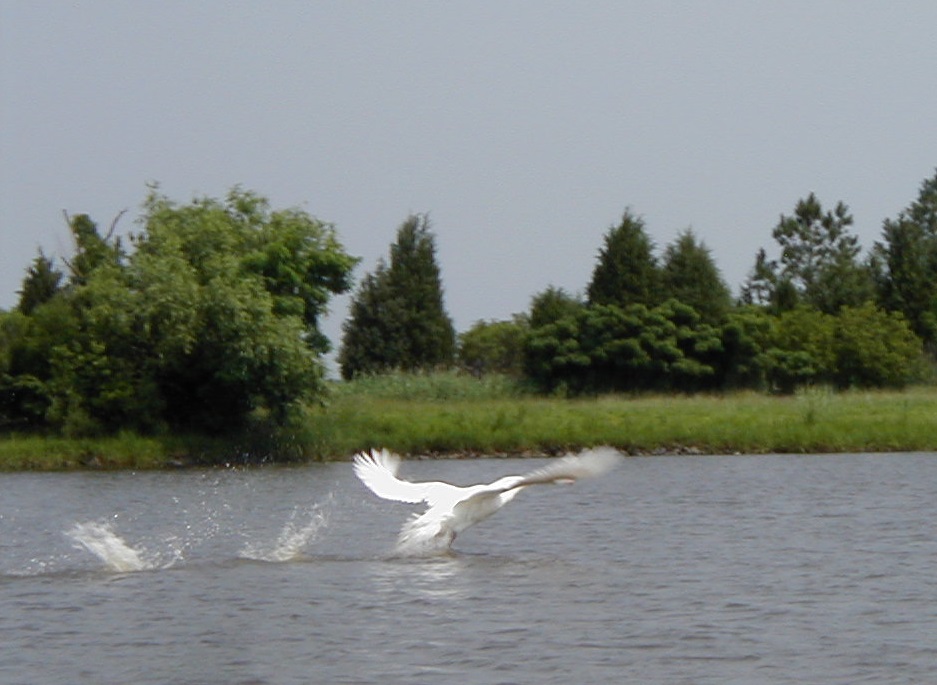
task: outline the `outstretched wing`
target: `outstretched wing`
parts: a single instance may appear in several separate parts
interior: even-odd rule
[[[431,483],[414,483],[397,478],[396,474],[400,464],[400,457],[386,450],[373,450],[369,453],[359,453],[354,458],[354,469],[357,476],[373,493],[382,498],[401,502],[418,503],[426,501]]]
[[[556,460],[548,465],[530,472],[520,477],[511,487],[515,488],[538,484],[563,483],[570,483],[585,478],[597,477],[606,473],[616,466],[623,458],[620,452],[610,447],[601,447],[588,450],[576,455],[569,455]]]
[[[596,477],[608,472],[618,464],[623,458],[620,452],[610,447],[600,447],[558,459],[546,466],[521,476],[507,476],[486,485],[479,485],[469,489],[470,493],[459,502],[458,506],[464,509],[485,507],[493,511],[512,499],[522,489],[531,485],[571,483],[584,478]]]

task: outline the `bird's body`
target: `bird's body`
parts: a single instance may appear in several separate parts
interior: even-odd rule
[[[400,457],[385,450],[357,454],[354,460],[355,472],[365,485],[381,498],[410,503],[426,503],[427,509],[423,514],[416,515],[403,526],[398,542],[398,551],[409,554],[423,554],[447,550],[457,535],[471,526],[489,517],[514,498],[523,488],[533,485],[573,482],[581,478],[599,475],[609,470],[621,459],[621,454],[610,448],[600,448],[555,460],[552,464],[520,476],[507,476],[490,483],[464,487],[442,482],[411,482],[399,479],[396,474],[400,464]]]

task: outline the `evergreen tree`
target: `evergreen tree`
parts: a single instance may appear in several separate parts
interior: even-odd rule
[[[19,300],[17,308],[23,314],[30,315],[38,306],[47,302],[58,292],[63,274],[55,268],[52,259],[48,258],[40,251],[27,271],[22,288],[19,292]]]
[[[600,249],[598,262],[587,290],[589,304],[609,304],[625,307],[632,304],[641,304],[652,306],[662,301],[660,290],[660,274],[656,259],[653,254],[654,246],[645,229],[643,220],[626,210],[619,225],[609,230],[605,237],[604,246]]]
[[[387,264],[381,258],[373,274],[365,274],[352,300],[350,307],[350,316],[343,325],[343,340],[338,359],[343,378],[349,380],[356,376],[377,374],[397,366],[402,353],[399,347],[403,337],[400,325],[402,318],[400,310],[388,284]]]
[[[444,307],[440,273],[436,260],[435,238],[426,215],[411,215],[398,229],[396,242],[391,246],[389,268],[380,264],[374,275],[366,278],[352,303],[351,316],[343,327],[343,345],[340,357],[343,378],[349,379],[364,373],[373,373],[396,369],[407,371],[450,366],[454,360],[456,341],[453,325]]]
[[[873,253],[879,267],[878,282],[879,300],[888,310],[902,312],[912,328],[932,352],[937,342],[937,172],[933,177],[923,182],[917,199],[894,220],[885,220],[883,227],[883,241],[876,243]]]
[[[843,306],[859,306],[874,296],[872,271],[857,259],[861,250],[857,237],[848,233],[853,220],[846,205],[841,202],[831,211],[824,212],[820,202],[813,193],[798,202],[792,216],[782,215],[772,234],[782,250],[779,261],[768,260],[764,250],[759,250],[755,265],[742,291],[742,302],[765,306],[775,313],[790,311],[801,303],[825,313],[834,314]]]
[[[551,286],[544,291],[536,295],[532,298],[529,324],[532,329],[555,323],[561,319],[576,316],[584,305],[578,298],[567,293],[564,289]]]
[[[872,296],[872,275],[857,259],[861,250],[857,236],[849,234],[849,228],[853,223],[853,218],[845,204],[839,201],[833,211],[824,212],[820,202],[812,192],[807,198],[798,201],[793,215],[789,217],[783,215],[772,234],[782,249],[780,261],[780,282],[790,282],[804,302],[825,313],[834,314],[843,306],[860,306]]]
[[[662,268],[662,290],[666,299],[674,299],[693,308],[700,316],[703,321],[711,323],[723,320],[731,305],[731,294],[714,261],[709,250],[703,243],[698,241],[692,231],[688,229],[679,236],[677,240],[666,248]]]
[[[777,261],[769,260],[764,248],[760,248],[756,256],[755,264],[742,288],[741,295],[741,304],[760,306],[770,313],[777,314],[794,309],[800,302],[800,294],[790,279],[780,276]]]
[[[470,329],[459,336],[459,365],[477,378],[489,373],[498,373],[518,377],[523,373],[524,349],[529,330],[528,317],[516,314],[511,321],[478,321]]]

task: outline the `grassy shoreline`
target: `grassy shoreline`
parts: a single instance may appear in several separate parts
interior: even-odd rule
[[[513,394],[505,388],[471,393],[457,385],[440,391],[438,384],[428,393],[425,387],[388,393],[363,386],[345,388],[335,393],[326,407],[308,410],[297,431],[261,448],[230,441],[181,436],[159,438],[128,435],[96,439],[70,439],[12,435],[0,438],[0,470],[153,469],[185,466],[345,459],[357,450],[384,446],[409,455],[527,455],[552,454],[596,444],[611,444],[631,454],[690,454],[937,451],[937,388],[915,388],[900,392],[832,392],[822,389],[807,390],[788,398],[751,393],[697,396],[614,396],[585,399],[556,399]]]

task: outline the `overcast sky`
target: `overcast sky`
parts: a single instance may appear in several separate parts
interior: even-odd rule
[[[648,231],[661,250],[688,226],[709,246],[729,285],[737,292],[761,246],[773,250],[772,227],[812,191],[828,209],[841,200],[851,207],[864,248],[880,238],[881,222],[908,205],[937,165],[937,2],[905,0],[630,2],[624,0],[423,2],[208,1],[0,0],[0,308],[14,306],[25,269],[41,247],[51,256],[69,255],[70,243],[61,212],[87,212],[105,228],[120,210],[130,209],[120,227],[129,232],[150,181],[179,203],[204,195],[221,197],[236,183],[267,196],[277,208],[298,206],[335,225],[347,251],[364,259],[355,276],[371,271],[409,213],[428,212],[434,225],[448,311],[461,332],[478,319],[501,319],[527,309],[532,296],[552,284],[577,293],[587,286],[604,235],[628,207],[644,217]],[[325,331],[337,345],[349,297],[335,299]]]

